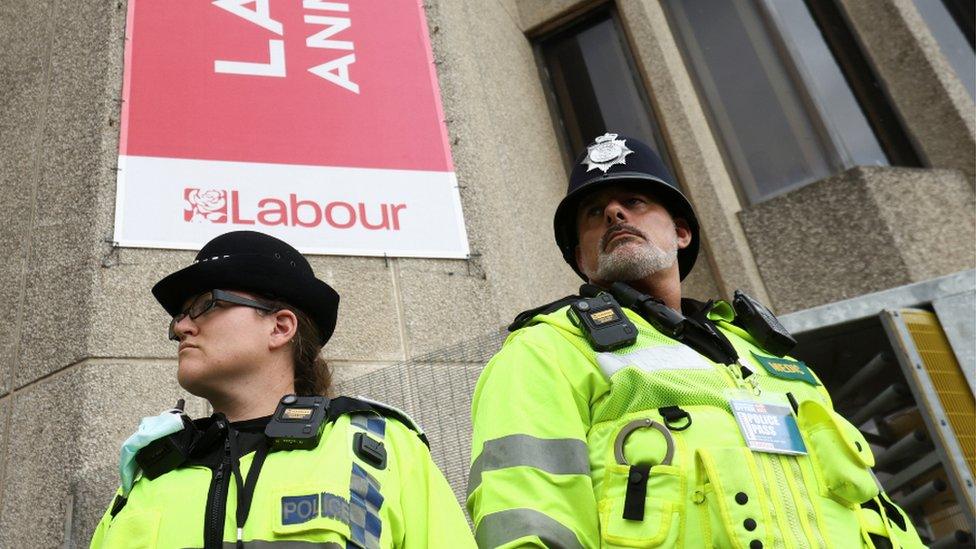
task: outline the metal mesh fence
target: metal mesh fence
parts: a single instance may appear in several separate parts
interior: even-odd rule
[[[445,475],[463,507],[470,456],[471,427],[470,410],[472,396],[477,379],[484,365],[500,347],[508,333],[500,329],[391,366],[339,382],[336,387],[336,394],[363,396],[395,406],[407,412],[427,433],[434,461]]]

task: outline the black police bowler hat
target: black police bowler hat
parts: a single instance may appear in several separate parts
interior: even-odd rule
[[[660,201],[673,217],[686,219],[692,234],[692,241],[686,248],[677,250],[680,278],[684,279],[694,266],[700,245],[698,220],[690,203],[678,189],[671,174],[661,159],[649,146],[634,138],[608,133],[596,138],[577,159],[570,177],[567,193],[558,206],[554,218],[555,239],[565,260],[579,276],[586,280],[585,276],[576,264],[575,249],[578,243],[578,233],[576,223],[578,206],[582,199],[593,192],[611,185],[632,184]]]
[[[172,317],[180,313],[186,300],[200,293],[214,289],[240,290],[284,301],[308,314],[317,326],[321,337],[320,343],[324,345],[335,330],[339,296],[333,288],[316,277],[308,261],[292,246],[274,237],[254,231],[233,231],[216,237],[203,246],[191,265],[165,277],[151,289],[156,299]]]

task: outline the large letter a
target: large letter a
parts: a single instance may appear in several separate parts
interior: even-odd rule
[[[359,93],[359,86],[350,80],[349,73],[349,65],[355,62],[355,54],[349,54],[340,58],[318,65],[307,70],[312,73],[357,94]]]

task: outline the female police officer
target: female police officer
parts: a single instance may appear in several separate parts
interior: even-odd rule
[[[168,276],[155,285],[152,293],[172,317],[168,336],[179,343],[178,381],[187,391],[207,399],[215,411],[211,417],[190,422],[178,409],[146,420],[122,448],[122,487],[97,527],[91,544],[95,548],[138,547],[452,547],[474,546],[470,531],[450,488],[430,458],[423,434],[405,415],[374,402],[345,398],[325,399],[329,375],[317,355],[334,331],[339,295],[315,275],[305,258],[285,242],[257,232],[239,231],[217,236],[203,247],[192,265]]]

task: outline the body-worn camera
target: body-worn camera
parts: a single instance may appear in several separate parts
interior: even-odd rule
[[[325,418],[329,403],[328,397],[320,396],[307,396],[285,395],[280,401],[274,414],[265,429],[265,435],[270,439],[273,450],[282,450],[311,449],[316,447],[326,422]]]
[[[567,313],[571,321],[582,330],[592,347],[596,350],[601,352],[612,351],[633,344],[637,338],[637,329],[610,294],[606,293],[601,293],[593,297],[578,299],[571,304]]]

